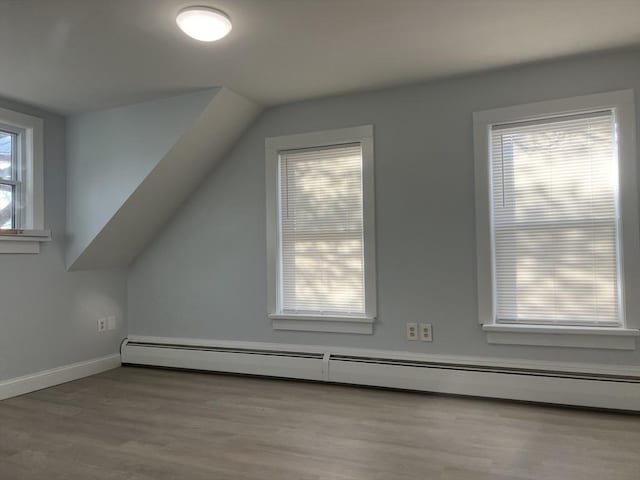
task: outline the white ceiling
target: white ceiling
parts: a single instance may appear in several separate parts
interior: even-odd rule
[[[380,87],[540,60],[640,44],[640,0],[195,0],[191,2],[180,0],[0,0],[0,95],[64,113],[84,111],[143,100],[196,88],[223,85],[266,105],[319,96]],[[206,4],[223,9],[233,19],[234,29],[227,38],[212,44],[199,43],[184,36],[175,25],[175,12],[190,4]]]

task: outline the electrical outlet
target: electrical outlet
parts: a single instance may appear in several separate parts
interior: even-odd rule
[[[431,324],[427,323],[420,323],[420,340],[424,342],[432,342],[433,340],[433,329]]]
[[[406,330],[407,340],[418,340],[418,324],[416,323],[407,323],[406,326]]]
[[[114,316],[111,316],[107,317],[107,329],[110,330],[115,330],[116,328],[116,317]]]
[[[97,331],[100,332],[105,332],[107,329],[107,319],[105,318],[99,318],[97,322]]]

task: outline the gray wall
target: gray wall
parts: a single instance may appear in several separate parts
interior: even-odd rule
[[[472,111],[548,99],[627,88],[640,92],[640,64],[637,51],[543,64],[389,90],[298,103],[268,110],[255,124],[130,270],[128,293],[130,334],[347,346],[466,355],[609,363],[640,364],[640,352],[488,345],[477,321],[476,296]],[[358,125],[375,124],[376,212],[379,319],[373,336],[272,331],[266,314],[265,181],[264,137]],[[409,321],[434,323],[434,343],[406,342],[404,324]]]
[[[0,99],[0,106],[44,118],[45,180],[45,226],[52,230],[54,241],[43,245],[40,255],[0,255],[0,381],[27,374],[118,352],[120,340],[126,335],[126,271],[66,273],[64,255],[66,174],[65,163],[65,122],[62,117]],[[96,319],[108,315],[117,315],[118,328],[113,331],[97,334]]]
[[[171,148],[209,103],[219,89],[209,89],[196,92],[107,110],[74,115],[68,119],[67,136],[68,193],[67,218],[68,245],[67,250],[67,264],[71,264],[89,244],[149,173]]]

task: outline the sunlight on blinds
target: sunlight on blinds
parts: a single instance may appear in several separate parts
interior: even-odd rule
[[[281,152],[279,167],[281,277],[280,281],[281,309],[287,313],[303,313],[321,315],[365,315],[363,239],[362,153],[360,144],[316,149]]]
[[[616,139],[612,112],[607,111],[492,127],[491,136],[492,187],[496,298],[496,321],[506,323],[511,322],[537,324],[616,325],[621,321],[619,285],[617,213],[618,180]]]

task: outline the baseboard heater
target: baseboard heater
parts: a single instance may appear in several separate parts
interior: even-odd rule
[[[444,362],[337,353],[290,348],[257,348],[231,346],[199,345],[194,343],[138,341],[126,340],[122,348],[122,364],[178,368],[226,373],[246,374],[432,392],[610,409],[640,411],[640,375],[630,374],[592,373],[578,369],[558,370],[455,362]]]

